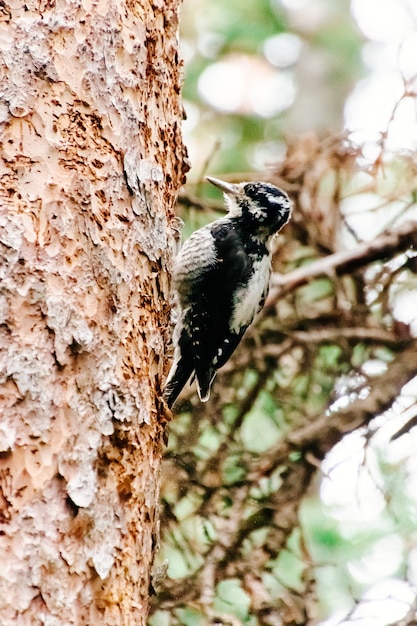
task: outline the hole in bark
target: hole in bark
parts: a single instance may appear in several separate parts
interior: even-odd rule
[[[81,352],[81,346],[74,338],[73,340],[69,347],[72,354],[77,355]]]
[[[69,496],[67,496],[66,499],[66,504],[71,513],[73,517],[76,517],[77,516],[79,511],[79,507],[73,502]]]
[[[119,496],[122,501],[127,502],[132,496],[132,491],[130,481],[126,478],[124,481],[119,484],[118,489]]]

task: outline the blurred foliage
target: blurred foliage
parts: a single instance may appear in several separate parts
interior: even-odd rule
[[[189,147],[193,169],[191,177],[199,175],[210,164],[210,171],[237,172],[263,168],[284,154],[286,134],[308,130],[338,130],[342,127],[343,103],[354,83],[363,72],[360,55],[362,38],[349,15],[350,1],[313,0],[308,3],[282,3],[278,0],[261,0],[247,2],[214,0],[185,0],[182,10],[181,29],[182,50],[185,62],[184,105],[188,120],[184,127],[186,143]]]
[[[243,172],[264,169],[265,161],[272,163],[265,178],[287,190],[296,204],[292,220],[275,241],[271,295],[260,318],[217,377],[209,403],[200,403],[191,385],[177,403],[165,457],[161,495],[161,549],[156,562],[168,576],[154,583],[156,594],[149,626],[228,624],[258,626],[312,625],[333,615],[328,624],[398,625],[408,612],[411,624],[417,609],[416,458],[412,427],[417,414],[415,384],[401,390],[417,373],[417,298],[416,227],[405,223],[417,218],[416,154],[390,155],[382,137],[370,161],[341,131],[344,99],[361,72],[361,38],[350,17],[348,1],[313,0],[309,2],[184,0],[182,34],[186,72],[184,95],[189,116],[186,136],[194,168],[192,180],[180,198],[179,212],[185,222],[183,237],[225,211],[216,189],[199,182],[206,170],[229,172],[228,180],[242,180]],[[296,88],[284,107],[266,115],[255,111],[247,97],[232,110],[223,110],[203,98],[202,77],[214,65],[225,62],[263,75],[283,77]],[[296,48],[291,61],[285,60],[286,43]],[[227,89],[224,82],[213,83],[212,91]]]
[[[209,403],[200,403],[192,386],[180,397],[170,431],[164,466],[161,524],[162,542],[160,561],[168,560],[168,577],[159,587],[150,626],[182,624],[249,624],[254,626],[316,623],[328,615],[342,610],[356,620],[355,607],[364,607],[367,590],[390,577],[409,585],[417,584],[417,560],[416,509],[408,476],[414,463],[412,439],[391,442],[391,436],[405,422],[401,411],[416,412],[415,391],[402,398],[401,387],[417,373],[417,351],[411,359],[406,351],[415,345],[417,277],[415,261],[416,223],[403,221],[417,216],[415,200],[417,161],[403,155],[363,174],[355,164],[360,155],[343,137],[320,140],[310,135],[289,145],[286,157],[271,174],[271,181],[290,189],[296,208],[292,219],[276,241],[271,295],[261,317],[216,379]],[[392,220],[391,235],[384,240],[385,220],[375,220],[361,243],[351,225],[350,200],[371,192]],[[403,311],[395,313],[403,285],[414,299],[405,322]],[[337,429],[331,418],[348,410],[347,425]],[[342,250],[357,252],[348,265],[340,255]],[[389,458],[400,441],[401,462]],[[402,171],[401,185],[391,172]],[[305,272],[305,279],[297,283],[298,272]],[[317,498],[319,488],[324,493],[323,502]],[[321,482],[317,470],[323,460]],[[184,202],[184,217],[191,202]],[[336,479],[346,466],[342,479]]]

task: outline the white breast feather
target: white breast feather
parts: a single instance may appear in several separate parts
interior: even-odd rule
[[[262,299],[266,297],[268,291],[271,272],[271,260],[269,256],[265,256],[254,263],[254,272],[247,285],[241,288],[236,292],[234,300],[234,310],[230,325],[231,332],[238,333],[241,328],[250,324],[260,309],[259,304]]]

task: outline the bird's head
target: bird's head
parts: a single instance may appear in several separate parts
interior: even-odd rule
[[[262,238],[271,236],[279,231],[290,220],[292,208],[292,202],[284,191],[269,183],[261,182],[245,182],[234,184],[210,177],[206,177],[208,181],[223,191],[229,210],[229,217],[241,219],[254,234],[258,233]]]

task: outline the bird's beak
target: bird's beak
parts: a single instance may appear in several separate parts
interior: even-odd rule
[[[236,195],[236,186],[232,184],[212,177],[206,176],[206,180],[207,180],[212,184],[220,189],[225,193],[229,195]]]

